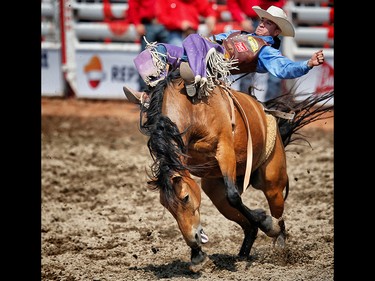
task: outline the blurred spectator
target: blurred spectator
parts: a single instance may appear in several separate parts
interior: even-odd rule
[[[169,30],[169,39],[167,43],[182,47],[182,41],[190,34],[197,33],[199,25],[201,22],[201,17],[205,18],[205,23],[207,27],[207,36],[210,36],[215,28],[216,20],[216,13],[212,7],[212,3],[207,0],[154,0],[157,4],[157,14],[159,22],[163,24]]]
[[[256,27],[259,23],[259,18],[251,6],[258,5],[263,9],[267,9],[271,5],[281,8],[286,4],[286,0],[227,0],[227,6],[230,13],[231,13],[232,19],[240,23],[243,31],[253,32]],[[272,75],[266,74],[268,75],[267,82],[267,91],[264,98],[266,101],[277,96],[281,94],[282,88],[282,80]],[[256,73],[251,73],[240,79],[240,91],[247,93],[249,86],[253,84],[258,74]],[[281,48],[281,42],[282,36],[279,36],[280,40],[280,44],[279,49]]]
[[[254,31],[256,26],[258,25],[254,23],[254,22],[259,20],[257,15],[253,9],[252,10],[252,6],[257,6],[255,5],[261,6],[258,4],[260,0],[227,0],[227,7],[230,13],[233,20],[236,21],[241,24],[241,29],[245,31],[252,32]],[[263,8],[265,7],[260,6]]]
[[[158,21],[156,17],[156,0],[128,0],[128,7],[127,11],[126,20],[129,24],[134,24],[141,43],[141,51],[145,50],[146,42],[143,37],[149,42],[167,43],[169,34],[168,30],[161,24]],[[139,77],[139,86],[141,91],[145,90],[147,87],[145,83],[141,77]]]

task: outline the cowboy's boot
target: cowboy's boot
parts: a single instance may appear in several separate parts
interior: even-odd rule
[[[124,92],[128,100],[133,103],[141,105],[141,104],[145,104],[145,105],[149,103],[149,97],[147,93],[145,92],[140,92],[124,86],[123,89]]]
[[[180,65],[180,75],[183,79],[185,83],[185,85],[186,91],[188,96],[193,97],[196,93],[196,89],[195,78],[194,74],[191,69],[188,63],[189,62],[182,62]]]

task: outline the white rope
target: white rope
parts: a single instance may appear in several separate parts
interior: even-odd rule
[[[156,72],[155,71],[154,77],[158,77],[163,74],[166,74],[167,69],[167,65],[166,60],[167,55],[162,53],[158,52],[156,48],[158,43],[156,41],[151,43],[147,41],[148,40],[144,37],[143,37],[146,43],[146,45],[145,49],[149,49],[152,57]],[[145,77],[145,82],[146,84],[152,86],[150,87],[156,86],[157,83],[164,78],[151,81],[150,77]],[[164,59],[161,58],[165,57],[164,58]]]
[[[217,83],[218,80],[223,81],[226,85],[230,85],[233,81],[231,70],[237,69],[239,68],[233,65],[238,64],[236,59],[229,60],[225,59],[223,54],[215,50],[215,48],[211,48],[208,52],[206,56],[206,66],[207,80],[201,81],[200,88],[202,95],[208,96],[210,90],[211,92]]]

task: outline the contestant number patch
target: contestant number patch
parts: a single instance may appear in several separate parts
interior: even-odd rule
[[[243,52],[248,51],[248,49],[244,42],[235,42],[234,45],[237,51],[239,52]]]

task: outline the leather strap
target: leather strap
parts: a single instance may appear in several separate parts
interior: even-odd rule
[[[295,112],[288,113],[276,110],[268,109],[264,108],[264,111],[276,117],[283,118],[281,119],[293,120],[294,116],[295,116]]]
[[[235,123],[235,116],[234,107],[233,98],[231,94],[230,90],[229,90],[225,87],[221,86],[223,87],[225,91],[224,91],[227,95],[228,99],[231,109],[231,120],[232,130],[234,129]]]
[[[252,144],[252,140],[249,123],[246,115],[241,105],[237,99],[229,89],[223,85],[220,85],[229,95],[233,100],[238,108],[245,123],[247,131],[248,136],[247,149],[247,159],[246,164],[245,175],[243,185],[243,192],[244,192],[249,184],[250,180],[252,166],[253,156]]]

